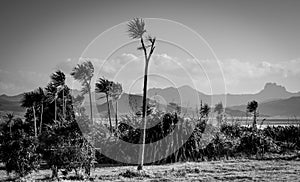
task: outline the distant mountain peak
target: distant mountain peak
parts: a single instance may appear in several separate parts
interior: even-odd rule
[[[274,83],[269,82],[265,84],[263,91],[278,91],[287,92],[286,88],[284,86],[278,85],[275,83]]]

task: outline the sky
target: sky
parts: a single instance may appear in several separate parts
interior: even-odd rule
[[[190,85],[202,92],[209,94],[232,93],[255,93],[261,90],[266,82],[275,82],[286,87],[288,91],[295,92],[300,91],[300,12],[300,1],[296,0],[281,1],[277,0],[239,0],[179,1],[171,0],[129,1],[53,0],[49,1],[41,0],[31,1],[2,0],[0,7],[0,94],[13,95],[45,86],[49,81],[49,75],[59,68],[67,74],[67,83],[70,87],[79,88],[80,84],[73,80],[69,75],[71,68],[84,59],[91,59],[96,69],[93,82],[100,77],[104,76],[122,84],[126,92],[139,93],[142,89],[142,81],[144,61],[142,52],[135,49],[140,45],[138,41],[131,40],[126,33],[126,22],[135,17],[145,18],[147,32],[157,38],[156,48],[150,64],[149,73],[149,87],[160,87]]]

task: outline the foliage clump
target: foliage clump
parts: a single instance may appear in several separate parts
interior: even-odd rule
[[[19,118],[15,118],[17,119],[13,119],[13,124],[7,123],[2,123],[1,126],[0,138],[1,142],[0,153],[1,159],[5,166],[5,170],[6,170],[8,174],[14,171],[19,177],[23,177],[33,171],[38,169],[40,163],[40,159],[41,155],[37,150],[38,143],[34,137],[30,136],[29,132],[31,129],[29,123],[25,123]]]

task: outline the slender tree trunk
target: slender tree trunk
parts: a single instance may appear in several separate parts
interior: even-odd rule
[[[89,86],[88,90],[90,105],[90,119],[92,124],[94,124],[93,117],[92,104],[91,92],[91,88],[89,83],[88,86],[89,84],[88,88]]]
[[[253,123],[252,128],[256,130],[256,122],[257,112],[255,110],[253,113]]]
[[[12,135],[12,129],[11,131],[12,125],[12,121],[9,121],[10,134],[11,137]]]
[[[65,101],[64,103],[65,98],[64,93],[64,88],[63,91],[63,116],[65,120]]]
[[[41,110],[41,115],[40,128],[40,133],[39,133],[41,136],[42,130],[43,116],[43,105],[44,105],[42,101]]]
[[[65,97],[64,105],[65,103],[65,117],[67,117],[66,113],[67,115],[67,106],[66,108],[67,103],[67,99]]]
[[[37,126],[36,119],[35,108],[33,105],[33,109],[34,121],[34,134],[37,139]]]
[[[56,107],[57,103],[56,105],[56,99],[57,99],[56,97],[54,102],[55,106],[55,122],[57,119],[57,105]]]
[[[155,44],[155,39],[153,40],[151,47],[149,55],[147,54],[147,50],[144,44],[143,38],[141,36],[141,43],[144,51],[145,61],[144,81],[143,96],[143,126],[144,124],[142,138],[143,139],[142,144],[141,151],[139,157],[140,157],[139,162],[139,166],[138,164],[137,170],[143,170],[144,159],[145,147],[146,132],[147,116],[146,111],[147,113],[147,85],[148,71],[148,67],[151,56],[155,48],[154,46]]]
[[[150,60],[146,59],[144,75],[144,80],[143,97],[143,101],[142,116],[143,126],[141,138],[142,140],[142,147],[140,149],[139,161],[138,170],[143,170],[144,159],[145,141],[146,134],[146,130],[147,114],[146,115],[147,109],[147,88],[148,70],[148,65],[149,61]]]
[[[110,128],[110,132],[112,132],[112,125],[110,113],[110,109],[108,97],[108,94],[106,94],[107,105],[108,113],[109,120]]]
[[[115,114],[115,124],[116,126],[115,127],[117,132],[118,126],[118,101],[116,101],[116,105],[115,103],[116,107]]]

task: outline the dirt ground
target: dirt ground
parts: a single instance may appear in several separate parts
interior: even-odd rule
[[[135,166],[111,167],[105,167],[93,169],[91,176],[90,181],[164,181],[300,181],[300,161],[272,160],[263,161],[255,160],[230,160],[226,161],[196,162],[175,163],[177,164],[150,166],[145,166],[143,173],[138,173]],[[51,170],[41,170],[43,171],[36,172],[28,176],[23,180],[27,181],[50,181],[49,178],[51,174]],[[8,178],[5,171],[0,171],[0,181],[4,180],[8,180]],[[61,181],[71,181],[70,178],[65,179],[61,176]]]

